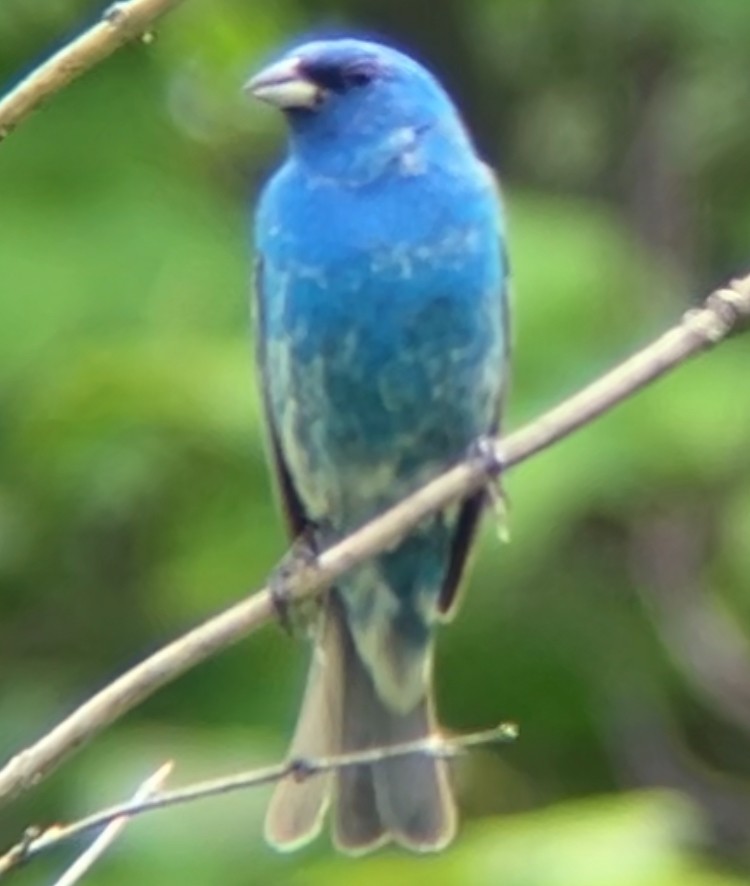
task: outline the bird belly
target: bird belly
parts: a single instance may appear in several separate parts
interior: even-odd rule
[[[273,379],[271,396],[277,429],[287,465],[310,518],[337,535],[350,531],[462,456],[473,440],[493,427],[499,394],[502,356],[496,298],[460,299],[438,291],[418,299],[399,299],[396,285],[383,287],[382,296],[371,293],[336,309],[321,296],[316,310],[290,310],[282,334],[271,337],[268,347],[268,377]]]

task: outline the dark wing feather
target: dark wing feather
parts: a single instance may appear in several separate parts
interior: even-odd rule
[[[267,384],[267,379],[265,345],[266,339],[265,327],[262,258],[256,260],[254,275],[254,329],[256,364],[261,387],[271,460],[275,475],[277,488],[290,537],[296,539],[304,534],[310,524],[284,459],[273,418]]]
[[[443,618],[449,618],[455,610],[458,598],[458,593],[474,537],[482,511],[485,500],[485,492],[481,491],[465,501],[460,511],[452,543],[449,563],[445,580],[442,587],[438,601],[438,610]]]

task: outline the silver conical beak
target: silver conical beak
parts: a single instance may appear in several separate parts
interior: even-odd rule
[[[301,68],[300,59],[292,57],[284,59],[269,66],[250,79],[244,87],[245,91],[256,98],[284,110],[291,109],[312,109],[318,106],[323,96],[324,90],[304,76]]]

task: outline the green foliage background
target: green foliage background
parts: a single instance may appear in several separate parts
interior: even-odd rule
[[[276,115],[241,98],[240,84],[277,46],[322,23],[373,29],[416,52],[440,72],[463,107],[485,155],[501,170],[507,199],[515,284],[516,355],[508,424],[513,427],[582,385],[666,326],[710,287],[746,267],[750,229],[750,80],[747,76],[750,12],[748,0],[413,0],[188,1],[159,25],[155,42],[128,47],[54,100],[0,146],[0,762],[33,739],[101,685],[163,642],[261,583],[285,547],[267,478],[248,334],[249,223],[254,195],[281,152],[282,126]],[[512,502],[512,545],[502,546],[488,523],[463,613],[441,636],[438,667],[442,721],[462,731],[514,718],[522,727],[515,745],[474,753],[457,767],[465,825],[456,847],[437,859],[417,860],[392,852],[359,863],[333,858],[325,841],[296,857],[276,858],[259,839],[266,792],[258,790],[148,817],[136,823],[90,879],[100,884],[372,883],[502,883],[506,886],[714,886],[746,882],[750,849],[750,655],[745,634],[750,626],[750,341],[739,337],[512,474],[507,483]],[[176,682],[102,736],[53,777],[0,813],[0,845],[10,844],[28,823],[68,819],[125,796],[166,758],[175,758],[179,783],[272,761],[283,755],[301,689],[307,652],[271,627]],[[9,83],[100,12],[91,0],[1,0],[0,79]],[[78,846],[18,873],[18,884],[46,883]]]

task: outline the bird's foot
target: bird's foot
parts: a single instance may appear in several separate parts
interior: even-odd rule
[[[298,573],[306,569],[314,568],[317,564],[318,548],[312,526],[297,538],[271,575],[268,583],[273,605],[282,628],[292,637],[307,633],[310,626],[316,622],[320,604],[318,598],[299,600],[295,601],[289,592],[289,583]]]
[[[504,466],[502,455],[495,438],[491,436],[484,436],[477,439],[470,448],[469,456],[481,462],[488,477],[487,490],[487,499],[495,517],[497,533],[500,540],[506,543],[510,541],[509,520],[509,500],[502,481],[502,477]]]

